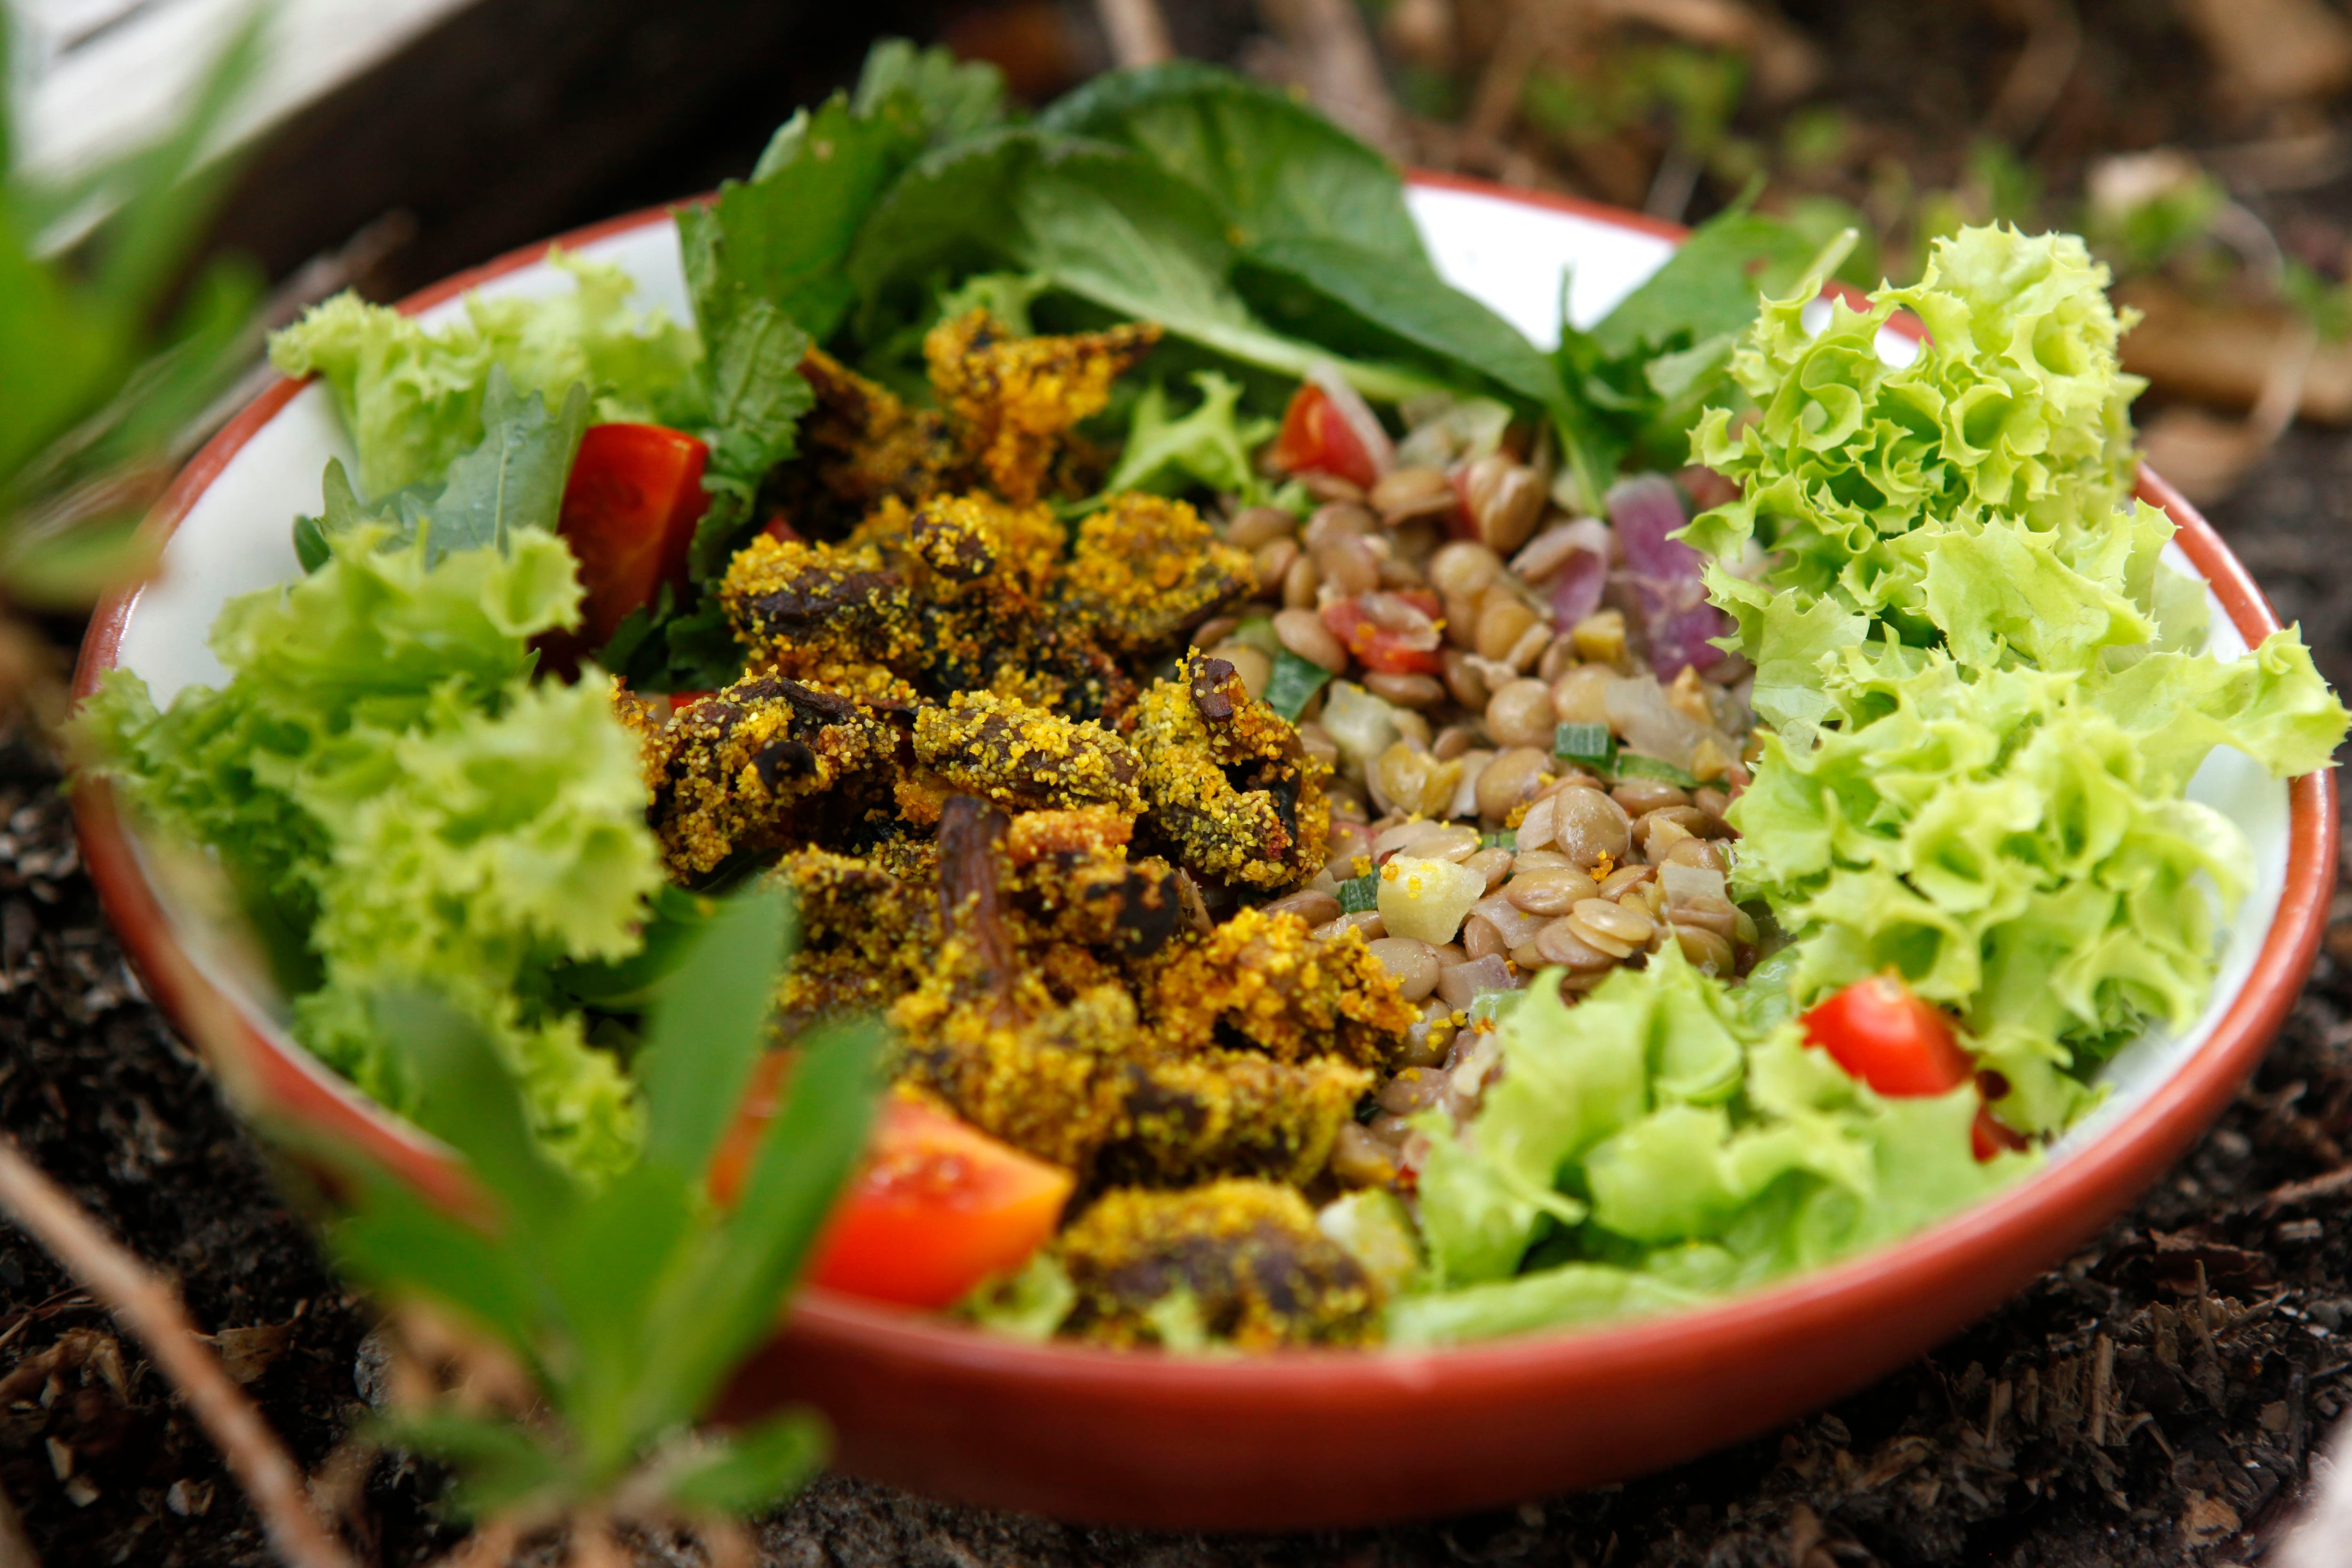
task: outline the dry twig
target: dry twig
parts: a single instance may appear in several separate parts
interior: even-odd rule
[[[1114,64],[1123,68],[1160,64],[1172,58],[1174,53],[1164,15],[1156,0],[1097,0],[1096,10],[1109,45]]]
[[[303,1475],[250,1402],[201,1343],[178,1296],[99,1226],[73,1199],[21,1153],[11,1140],[0,1137],[0,1205],[81,1281],[143,1345],[189,1405],[250,1498],[278,1553],[293,1568],[352,1568],[352,1560],[310,1511]]]
[[[1289,67],[1315,105],[1348,131],[1393,156],[1400,149],[1400,114],[1383,77],[1381,65],[1354,0],[1261,0],[1260,9],[1270,29],[1281,39]]]

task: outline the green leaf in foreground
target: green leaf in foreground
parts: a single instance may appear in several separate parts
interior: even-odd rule
[[[459,1505],[474,1510],[622,1506],[650,1494],[690,1516],[734,1515],[772,1505],[812,1473],[825,1447],[822,1421],[796,1411],[729,1437],[689,1430],[729,1373],[772,1331],[804,1256],[864,1145],[877,1089],[878,1024],[850,1021],[799,1043],[788,1102],[761,1142],[740,1203],[721,1212],[703,1190],[709,1157],[739,1100],[751,1064],[768,1041],[774,984],[789,942],[788,895],[770,883],[723,903],[694,936],[653,1008],[639,1073],[648,1128],[643,1162],[590,1187],[549,1164],[530,1132],[513,1084],[480,1026],[426,991],[387,994],[378,1021],[418,1077],[417,1119],[463,1156],[488,1202],[486,1213],[443,1215],[348,1148],[316,1151],[351,1171],[355,1211],[330,1232],[340,1258],[381,1294],[433,1302],[498,1335],[539,1384],[545,1412],[513,1423],[442,1407],[396,1412],[385,1436],[438,1457],[459,1471]]]

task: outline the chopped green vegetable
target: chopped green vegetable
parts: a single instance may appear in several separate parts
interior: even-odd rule
[[[1378,907],[1379,876],[1375,873],[1339,881],[1337,895],[1342,913],[1359,913],[1375,910]]]
[[[1559,723],[1556,728],[1553,751],[1557,758],[1576,763],[1605,777],[1614,773],[1618,763],[1617,742],[1609,726],[1601,722]]]
[[[1267,681],[1265,701],[1285,719],[1295,721],[1308,701],[1331,679],[1331,673],[1321,666],[1284,649],[1276,653],[1272,673]]]
[[[1613,772],[1615,778],[1645,777],[1659,780],[1686,790],[1698,788],[1699,781],[1687,770],[1665,760],[1636,752],[1621,751],[1616,755]]]
[[[1517,845],[1517,830],[1506,828],[1481,832],[1480,842],[1482,849],[1500,848],[1516,851]]]
[[[1276,420],[1242,416],[1237,410],[1243,389],[1232,380],[1213,371],[1196,373],[1192,379],[1203,395],[1198,407],[1180,417],[1171,416],[1165,384],[1153,382],[1137,400],[1120,461],[1102,486],[1105,494],[1139,489],[1174,492],[1194,485],[1237,496],[1252,505],[1265,500],[1268,486],[1254,467],[1251,454],[1276,433]]]
[[[1498,990],[1481,993],[1474,998],[1465,1015],[1472,1025],[1483,1022],[1497,1022],[1516,1008],[1526,994],[1525,990]]]

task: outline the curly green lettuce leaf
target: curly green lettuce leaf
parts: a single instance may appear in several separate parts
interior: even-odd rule
[[[1539,974],[1496,1036],[1502,1069],[1475,1122],[1458,1132],[1438,1116],[1423,1118],[1432,1150],[1421,1173],[1422,1225],[1436,1268],[1433,1289],[1406,1291],[1389,1308],[1389,1337],[1400,1344],[1442,1343],[1674,1309],[1860,1251],[1909,1233],[2015,1179],[2035,1158],[2018,1152],[1979,1163],[1969,1135],[1979,1103],[1972,1085],[1941,1097],[1885,1100],[1856,1082],[1789,1022],[1758,1024],[1717,980],[1700,974],[1668,947],[1643,971],[1621,971],[1571,1009],[1560,1000],[1557,971]]]
[[[1154,381],[1137,400],[1119,463],[1103,485],[1105,494],[1137,489],[1176,491],[1197,484],[1257,503],[1269,490],[1251,461],[1251,452],[1275,434],[1276,421],[1240,415],[1241,385],[1214,371],[1202,371],[1192,375],[1202,400],[1189,414],[1172,416],[1165,385]]]
[[[484,401],[492,365],[502,366],[517,389],[557,404],[575,383],[591,388],[594,422],[653,421],[689,395],[702,351],[694,331],[657,310],[641,313],[629,306],[635,282],[616,266],[551,250],[548,260],[572,279],[573,289],[543,297],[467,295],[463,318],[436,329],[345,291],[270,338],[271,363],[289,376],[320,375],[327,381],[357,448],[359,489],[379,500],[411,485],[439,480],[454,460],[482,441]]]
[[[374,999],[403,985],[430,985],[481,1024],[499,1047],[551,1152],[582,1174],[608,1173],[627,1163],[636,1139],[635,1103],[613,1058],[586,1046],[578,1016],[559,1008],[544,976],[562,961],[617,961],[636,949],[646,899],[661,883],[633,745],[598,679],[572,687],[530,685],[532,636],[577,623],[580,589],[569,550],[538,528],[512,531],[507,548],[464,549],[430,563],[422,540],[388,550],[389,528],[373,522],[329,537],[329,560],[302,580],[230,601],[215,623],[212,644],[232,678],[221,688],[187,687],[159,712],[134,675],[111,674],[77,721],[92,756],[160,829],[212,848],[267,926],[292,933],[306,960],[296,1031],[325,1060],[397,1109],[413,1089],[373,1022]]]

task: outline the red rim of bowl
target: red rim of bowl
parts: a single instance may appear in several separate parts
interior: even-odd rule
[[[1413,1352],[1296,1351],[1239,1360],[1172,1358],[1064,1344],[1030,1344],[812,1287],[797,1299],[786,1339],[813,1355],[851,1346],[992,1377],[1055,1384],[1158,1406],[1212,1407],[1246,1392],[1253,1403],[1314,1407],[1338,1419],[1386,1407],[1400,1387],[1498,1396],[1591,1366],[1732,1362],[1841,1322],[1938,1300],[1952,1330],[1995,1304],[2022,1258],[2046,1268],[2143,1191],[2210,1123],[2263,1053],[2314,962],[2336,876],[2336,799],[2323,773],[2291,780],[2288,866],[2279,909],[2251,973],[2205,1043],[2166,1080],[2093,1141],[2009,1190],[1876,1251],[1699,1309],[1620,1325],[1536,1333],[1467,1346]],[[467,1184],[446,1149],[365,1099],[291,1043],[248,1025],[252,1061],[236,1066],[279,1115],[365,1145],[431,1197],[461,1204]],[[109,915],[167,1014],[184,1014],[183,986],[209,985],[180,957],[105,783],[82,778],[73,796],[85,859]],[[2137,493],[2173,517],[2180,544],[2251,647],[2280,625],[2261,590],[2206,521],[2160,477],[2143,468]],[[281,379],[257,397],[190,460],[159,504],[148,526],[166,537],[234,456],[301,387]],[[407,298],[398,308],[413,314],[542,258],[552,245],[570,249],[670,217],[667,206],[626,215],[517,250]],[[1681,226],[1587,202],[1448,174],[1413,174],[1411,184],[1472,193],[1678,240]],[[72,683],[79,701],[113,665],[138,589],[110,595],[94,612]]]

